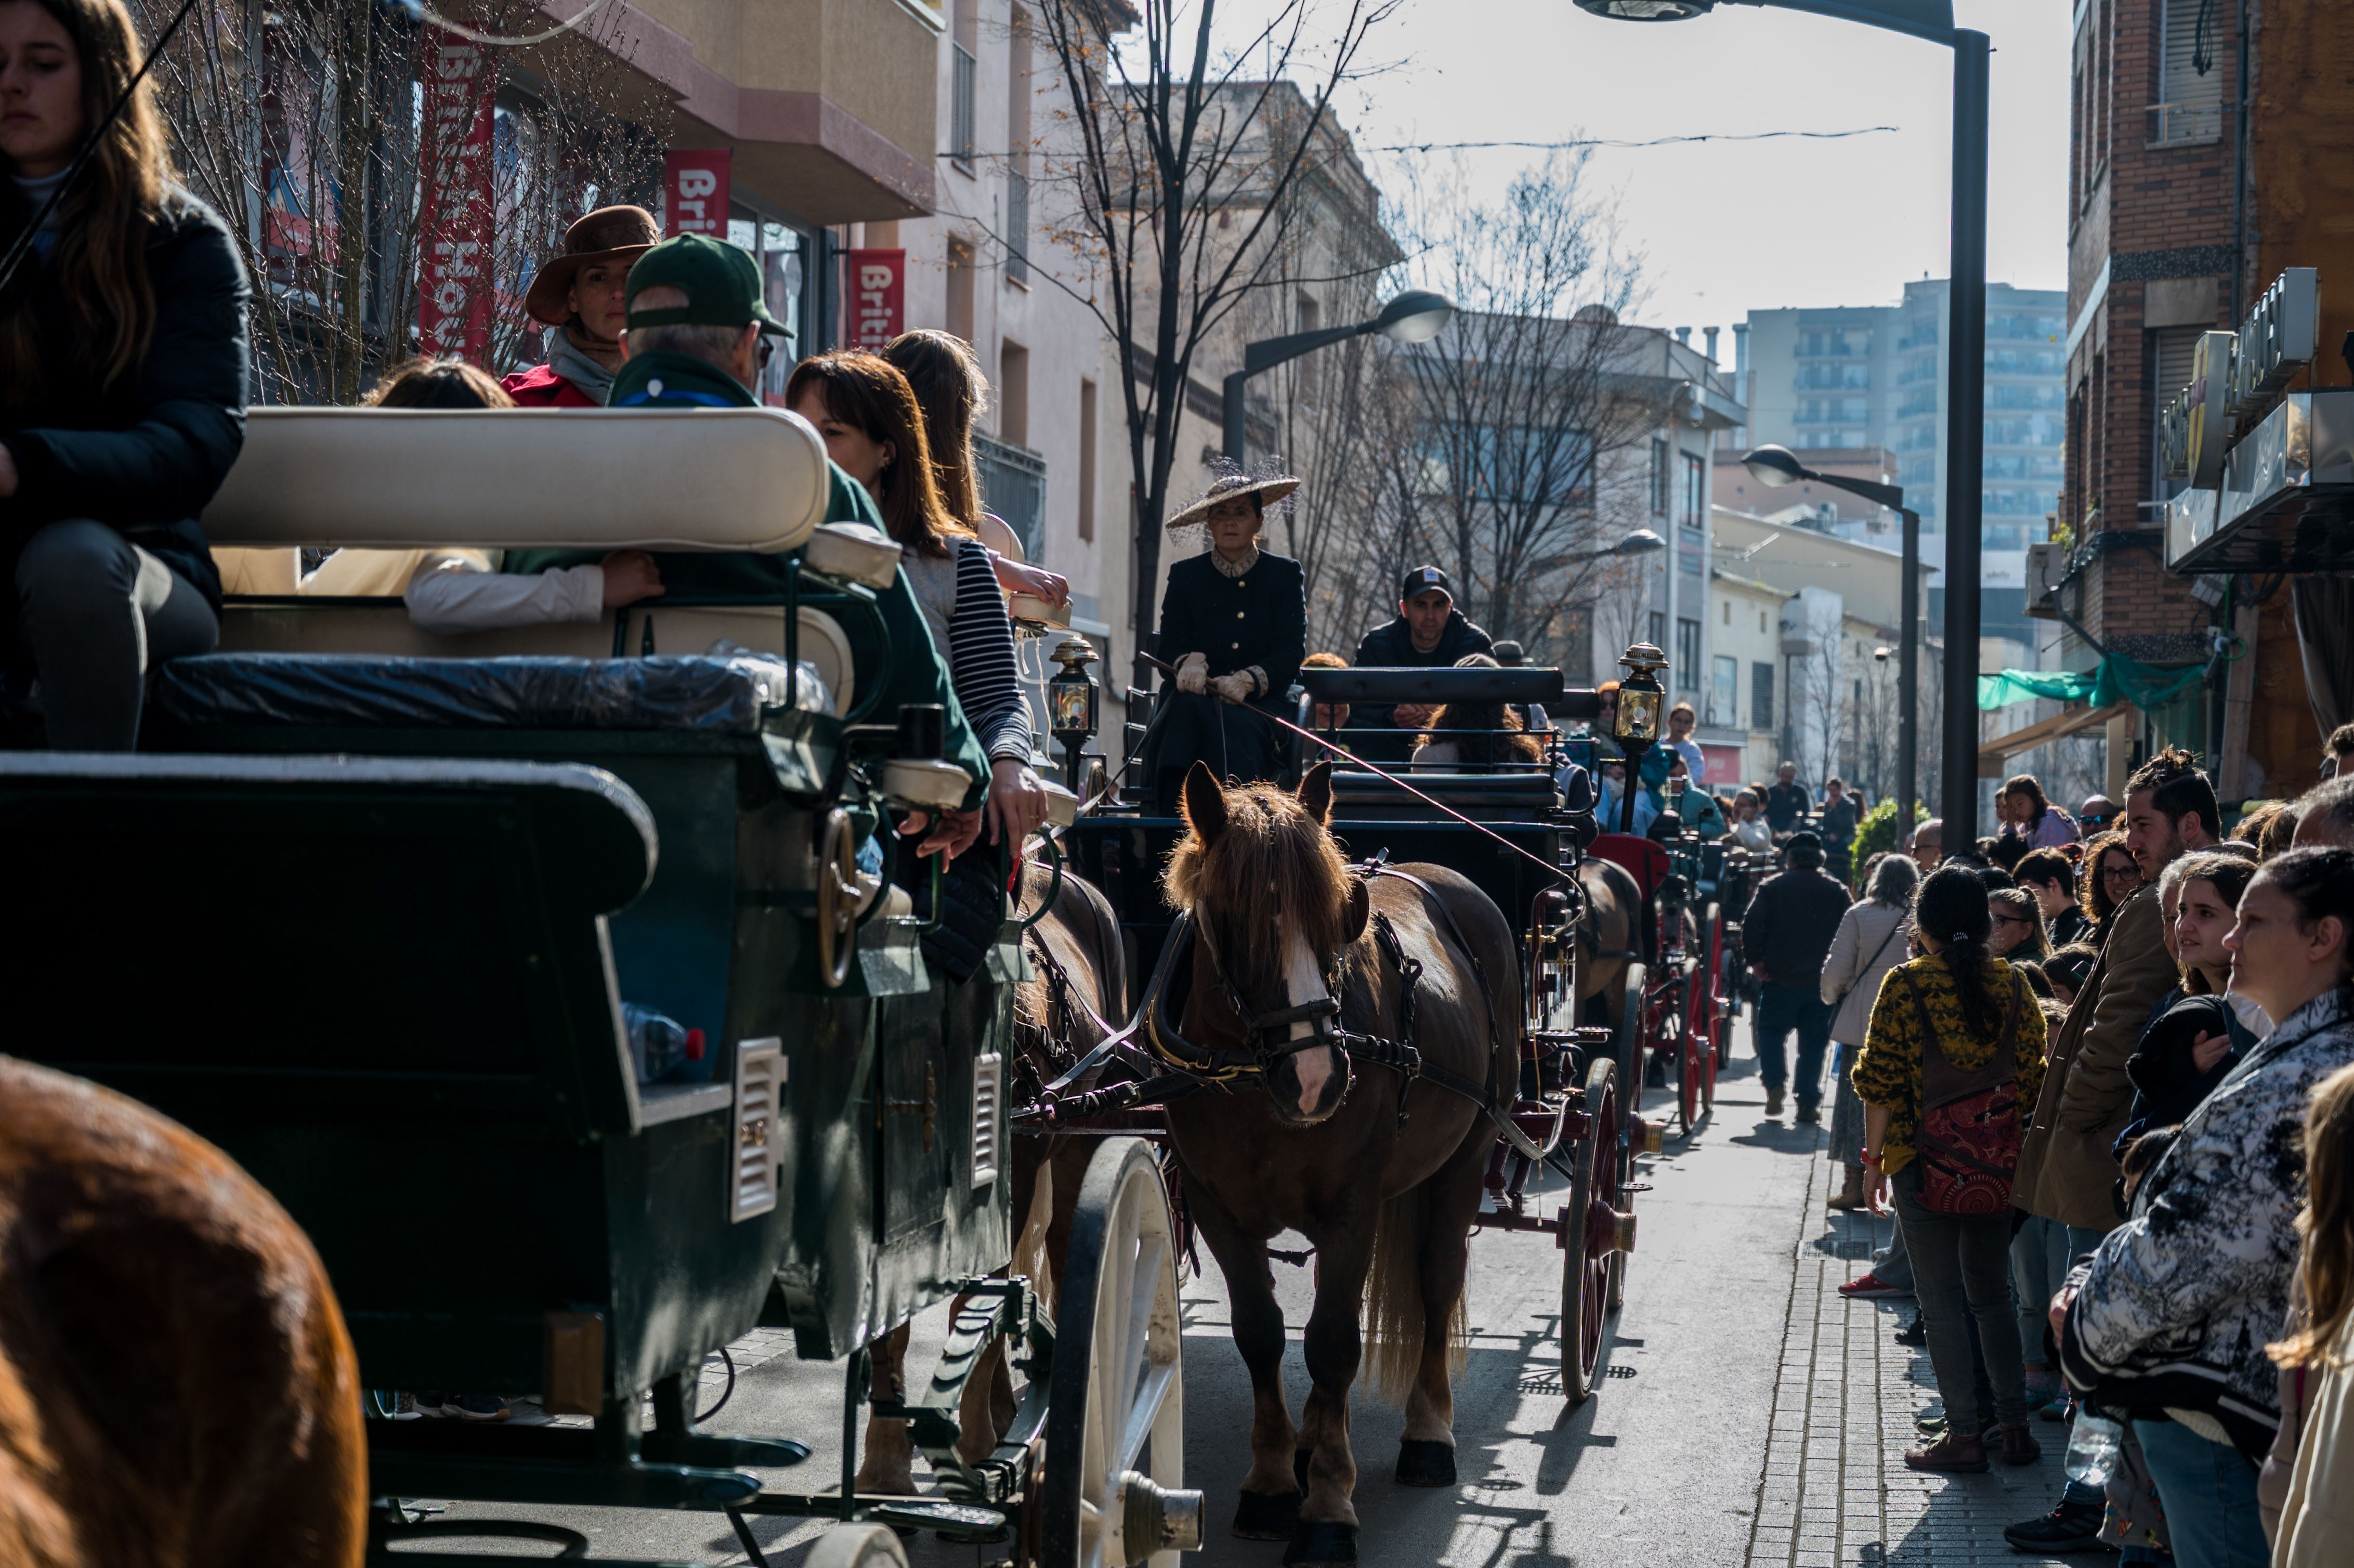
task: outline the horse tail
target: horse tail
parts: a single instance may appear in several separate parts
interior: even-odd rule
[[[1426,1328],[1423,1284],[1423,1260],[1429,1231],[1432,1182],[1425,1181],[1388,1199],[1380,1210],[1366,1287],[1363,1347],[1360,1375],[1378,1397],[1402,1407],[1415,1386],[1424,1353]],[[1450,1347],[1449,1377],[1460,1372],[1469,1340],[1463,1294],[1458,1290],[1444,1330]]]

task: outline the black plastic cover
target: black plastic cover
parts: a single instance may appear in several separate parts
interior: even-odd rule
[[[593,729],[755,733],[764,711],[788,705],[787,670],[781,659],[658,655],[613,661],[544,656],[464,659],[236,652],[189,657],[166,662],[156,679],[153,706],[158,716],[185,726],[282,725],[335,727]],[[801,706],[823,705],[822,691],[802,691]],[[819,686],[805,663],[803,687]]]

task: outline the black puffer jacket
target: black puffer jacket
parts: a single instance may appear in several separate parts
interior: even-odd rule
[[[1353,662],[1358,667],[1450,667],[1466,655],[1490,652],[1493,641],[1485,630],[1469,620],[1459,609],[1451,609],[1436,647],[1426,652],[1415,648],[1409,624],[1402,615],[1369,631],[1361,641]],[[1392,705],[1357,704],[1352,706],[1350,728],[1392,728]]]
[[[17,493],[0,503],[0,554],[10,572],[25,540],[46,523],[85,516],[109,524],[159,557],[218,605],[219,580],[196,517],[216,493],[240,450],[249,384],[248,284],[230,232],[205,203],[173,186],[146,241],[145,261],[155,301],[155,328],[142,368],[129,382],[103,388],[75,339],[62,282],[54,267],[27,260],[12,291],[11,308],[34,312],[46,379],[37,400],[0,407],[0,441],[8,448],[20,475]],[[9,243],[31,216],[31,207],[11,184],[0,180],[0,247]],[[13,622],[14,594],[0,595],[0,616]]]

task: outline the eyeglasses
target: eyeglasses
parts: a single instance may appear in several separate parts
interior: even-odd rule
[[[2009,913],[1994,913],[1991,917],[1996,924],[2015,925],[2023,927],[2031,925],[2031,921],[2025,916]]]
[[[2102,868],[2100,874],[2105,879],[2114,881],[2139,877],[2139,866],[2128,863],[2125,865],[2108,865]]]

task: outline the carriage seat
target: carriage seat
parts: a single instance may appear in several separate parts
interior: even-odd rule
[[[1592,690],[1568,688],[1559,668],[1532,666],[1489,669],[1478,667],[1362,667],[1347,668],[1309,667],[1299,671],[1298,682],[1313,702],[1381,705],[1455,703],[1537,705],[1554,719],[1588,719],[1599,715],[1599,695]]]
[[[1404,775],[1414,789],[1468,814],[1490,813],[1519,817],[1553,811],[1560,807],[1560,795],[1553,779],[1543,772],[1471,773],[1412,770]],[[1337,768],[1332,776],[1334,809],[1357,816],[1387,814],[1429,815],[1428,806],[1388,778],[1369,770]]]
[[[1663,844],[1640,836],[1612,832],[1598,835],[1585,853],[1618,864],[1632,876],[1647,902],[1671,870],[1669,853]]]
[[[789,706],[827,712],[831,699],[809,670],[792,692],[780,659],[661,656],[630,659],[510,657],[476,660],[231,652],[189,657],[166,663],[157,674],[151,712],[164,725],[193,730],[250,725],[362,728],[485,728],[642,730],[757,734],[766,715]]]

